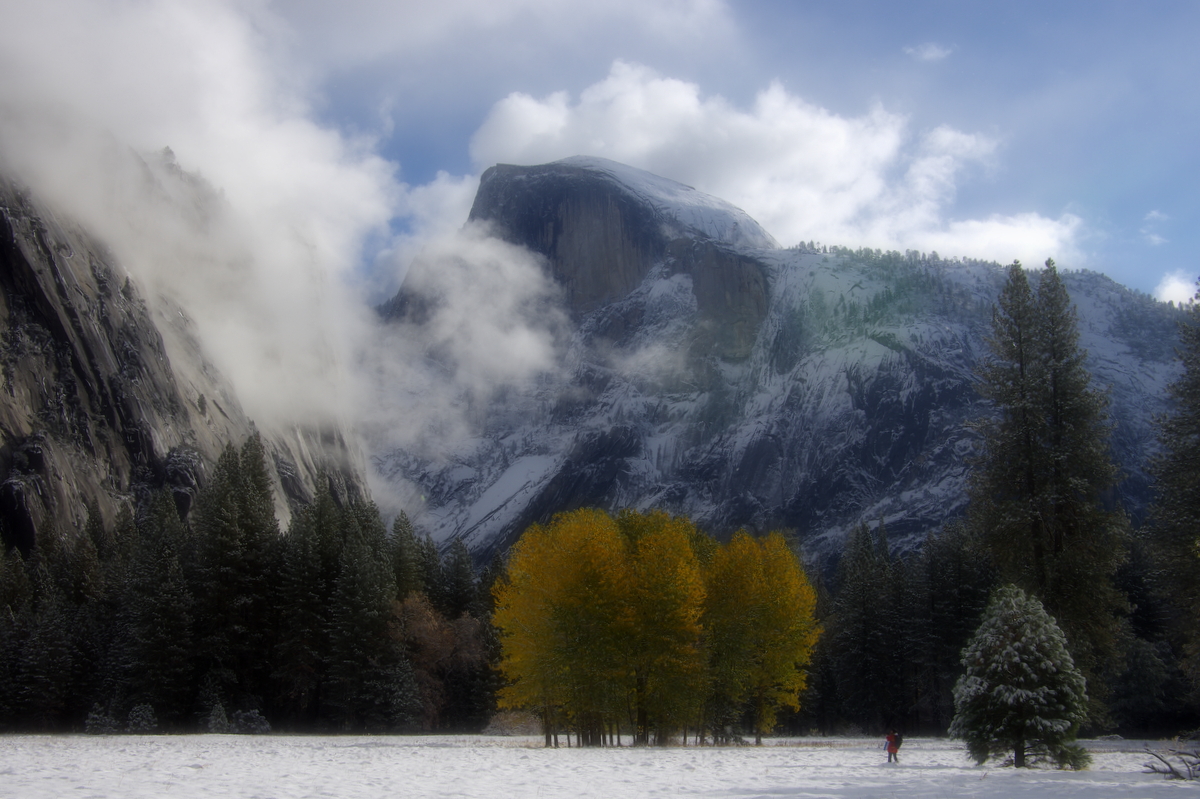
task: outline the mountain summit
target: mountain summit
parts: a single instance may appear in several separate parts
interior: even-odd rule
[[[496,165],[484,173],[470,218],[503,240],[535,252],[558,288],[569,323],[558,371],[496,394],[476,409],[471,430],[436,457],[395,449],[378,457],[384,473],[418,488],[424,502],[414,520],[440,541],[462,537],[480,558],[504,549],[531,523],[579,506],[659,508],[689,515],[712,533],[789,528],[814,556],[833,555],[850,526],[886,522],[893,546],[907,547],[964,510],[969,463],[979,444],[970,422],[989,412],[972,386],[976,361],[986,354],[992,304],[1004,277],[999,265],[927,255],[805,246],[783,249],[743,211],[688,187],[603,159],[578,157],[539,166]],[[1064,274],[1079,314],[1081,338],[1097,385],[1111,388],[1115,456],[1127,475],[1122,498],[1136,517],[1148,501],[1144,464],[1153,440],[1151,415],[1163,408],[1164,387],[1175,373],[1173,310],[1094,273]],[[405,287],[386,308],[392,317],[415,322],[421,298]]]

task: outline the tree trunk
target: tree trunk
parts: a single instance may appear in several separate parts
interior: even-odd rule
[[[637,705],[636,712],[637,716],[636,729],[636,743],[643,745],[649,745],[649,734],[646,701],[647,677],[643,674],[638,674],[636,678],[636,699]]]
[[[1014,767],[1021,768],[1025,767],[1025,746],[1023,741],[1021,741],[1016,744],[1014,752]]]

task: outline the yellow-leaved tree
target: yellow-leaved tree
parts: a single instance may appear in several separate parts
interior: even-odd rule
[[[620,514],[617,521],[626,539],[630,581],[627,643],[624,654],[632,680],[635,715],[635,743],[649,743],[652,728],[660,742],[698,718],[703,706],[704,657],[700,644],[704,586],[695,546],[702,537],[690,520],[655,510],[645,514],[626,510]]]
[[[636,743],[664,742],[676,731],[701,722],[707,701],[713,728],[752,706],[758,735],[774,726],[779,706],[796,707],[818,628],[814,619],[815,593],[783,538],[776,533],[758,542],[742,532],[723,548],[697,530],[689,520],[660,512],[622,512],[616,520],[599,510],[580,510],[556,515],[549,524],[529,527],[510,554],[505,576],[494,586],[495,623],[502,641],[501,667],[507,682],[500,696],[500,707],[538,709],[549,746],[557,718],[569,720],[583,745],[602,745],[625,723],[632,727]]]
[[[556,712],[565,712],[586,743],[598,744],[605,724],[624,706],[626,673],[622,659],[627,614],[628,579],[623,540],[615,521],[601,510],[579,510],[557,515],[549,525],[529,527],[510,554],[506,577],[494,589],[496,605],[494,621],[504,641],[501,667],[508,682],[498,698],[502,708],[536,708],[542,713],[546,742],[550,744]]]
[[[821,630],[815,619],[816,594],[802,567],[781,534],[775,532],[757,541],[741,530],[715,554],[707,573],[707,596],[703,621],[708,648],[711,686],[709,697],[709,724],[719,739],[731,728],[747,703],[753,708],[756,743],[774,727],[780,707],[799,708],[799,697],[807,682],[806,668]]]

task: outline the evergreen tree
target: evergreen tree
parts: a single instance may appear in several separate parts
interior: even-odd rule
[[[275,649],[275,667],[272,676],[278,706],[291,721],[315,720],[319,708],[321,684],[325,669],[326,637],[328,630],[327,614],[331,587],[326,584],[322,569],[320,519],[310,508],[304,508],[294,515],[284,542],[280,568],[279,589],[276,597],[278,625]]]
[[[490,597],[485,600],[485,591],[490,591],[491,585],[484,586],[476,574],[470,553],[461,539],[455,539],[451,545],[444,570],[447,611],[446,625],[454,642],[452,653],[437,669],[444,701],[440,710],[437,723],[439,728],[466,731],[480,731],[495,712],[495,696],[503,682],[498,672],[499,646],[496,631],[491,622]]]
[[[0,729],[11,729],[15,727],[20,705],[18,671],[21,654],[31,633],[33,598],[33,588],[28,578],[25,561],[17,547],[11,547],[0,560]]]
[[[121,674],[124,694],[130,705],[149,704],[159,718],[170,724],[180,724],[188,711],[193,689],[192,659],[194,648],[192,635],[194,604],[181,563],[180,553],[184,550],[185,535],[174,501],[168,492],[161,491],[153,495],[141,519],[122,606]]]
[[[197,553],[193,591],[198,600],[198,655],[203,673],[211,675],[218,697],[232,713],[234,708],[257,709],[269,693],[268,682],[271,671],[272,593],[276,570],[274,561],[278,531],[271,481],[267,472],[261,440],[256,433],[245,442],[240,453],[230,443],[223,451],[208,482],[197,499],[192,517]]]
[[[428,534],[418,541],[418,562],[421,575],[420,581],[424,592],[434,607],[444,616],[449,614],[448,599],[446,592],[446,583],[443,562],[437,546]]]
[[[853,531],[843,551],[837,574],[837,590],[828,624],[829,646],[842,714],[852,722],[876,731],[898,723],[904,714],[906,697],[903,682],[900,613],[896,605],[892,562],[882,524],[877,534],[864,523]]]
[[[919,603],[910,613],[910,656],[916,669],[917,718],[914,726],[941,733],[947,729],[953,714],[953,686],[961,672],[961,652],[979,625],[995,580],[989,557],[976,536],[960,521],[955,521],[927,537],[913,571]]]
[[[1011,752],[1015,767],[1026,767],[1028,757],[1048,757],[1058,765],[1082,768],[1090,760],[1082,748],[1073,744],[1078,727],[1086,717],[1086,682],[1068,652],[1066,638],[1038,600],[1012,585],[997,590],[989,603],[982,622],[963,653],[962,662],[965,672],[955,685],[955,715],[949,732],[966,740],[969,753],[980,764]]]
[[[1048,260],[1035,296],[1019,263],[1014,261],[993,315],[992,359],[980,368],[979,391],[997,409],[997,417],[983,424],[984,454],[973,476],[969,521],[984,541],[1003,581],[1013,583],[1038,596],[1063,627],[1075,658],[1094,688],[1094,700],[1102,693],[1101,668],[1116,658],[1117,615],[1124,608],[1112,579],[1124,553],[1125,514],[1106,507],[1105,500],[1115,485],[1116,472],[1108,453],[1107,399],[1092,387],[1078,343],[1076,316],[1054,262]],[[1102,708],[1094,707],[1095,718],[1103,717]]]
[[[244,604],[243,616],[246,626],[242,664],[244,689],[254,703],[270,696],[270,676],[273,669],[273,654],[278,621],[275,615],[275,593],[278,589],[281,548],[279,524],[275,511],[274,491],[260,434],[256,432],[244,442],[239,459],[239,526],[245,563]]]
[[[461,538],[455,538],[451,544],[446,564],[442,571],[443,583],[442,596],[447,618],[455,619],[465,614],[479,615],[479,601],[477,580],[471,555]]]
[[[1156,496],[1152,511],[1152,536],[1164,581],[1163,590],[1176,612],[1174,623],[1177,642],[1185,657],[1185,666],[1192,682],[1194,700],[1200,701],[1200,294],[1199,290],[1180,328],[1181,347],[1178,352],[1183,372],[1168,390],[1175,406],[1169,415],[1159,421],[1159,440],[1162,448],[1152,467],[1156,480]]]
[[[334,500],[328,478],[318,476],[316,496],[310,504],[300,509],[294,516],[280,556],[280,573],[276,607],[278,623],[275,651],[277,659],[273,674],[277,698],[286,715],[296,722],[319,723],[323,706],[328,704],[324,695],[329,659],[330,610],[342,563],[346,526],[344,513]]]
[[[410,722],[419,712],[420,704],[411,668],[395,635],[391,631],[392,607],[396,593],[390,559],[384,538],[384,527],[373,504],[349,509],[345,523],[345,538],[338,578],[330,601],[328,638],[329,644],[328,701],[340,726],[345,729],[390,730]]]
[[[72,673],[72,644],[68,605],[63,584],[56,580],[59,550],[54,529],[42,529],[25,565],[30,592],[27,600],[20,603],[13,630],[15,647],[10,664],[12,719],[21,727],[34,730],[54,730],[65,715]]]
[[[402,510],[393,521],[391,542],[393,553],[393,568],[397,591],[397,598],[402,601],[412,592],[424,593],[425,589],[422,564],[421,545],[417,537],[413,526],[407,515]]]
[[[241,499],[239,481],[241,469],[238,451],[229,443],[219,458],[208,483],[197,498],[192,520],[198,556],[194,593],[197,599],[197,641],[201,672],[216,682],[216,691],[221,701],[226,702],[239,691],[238,678],[251,657],[249,642],[249,584],[253,578],[240,522]]]

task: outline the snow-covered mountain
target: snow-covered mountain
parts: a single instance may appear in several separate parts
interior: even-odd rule
[[[689,515],[708,531],[725,535],[738,527],[791,529],[813,557],[832,555],[850,526],[885,521],[894,546],[907,547],[964,509],[969,463],[978,443],[969,423],[987,412],[972,386],[974,364],[985,354],[991,307],[1003,281],[1001,266],[918,254],[781,249],[744,211],[687,187],[601,158],[573,158],[537,167],[495,166],[485,173],[470,216],[500,238],[541,255],[569,320],[557,369],[495,393],[472,414],[471,428],[434,453],[392,448],[377,454],[378,470],[397,485],[415,486],[424,503],[410,511],[418,525],[442,542],[461,537],[481,560],[509,546],[528,524],[580,506],[659,508]],[[1065,271],[1095,383],[1111,391],[1114,454],[1126,476],[1121,499],[1136,518],[1148,502],[1147,456],[1153,446],[1152,415],[1165,409],[1165,387],[1174,374],[1175,311],[1095,273]],[[418,262],[400,292],[382,311],[419,334],[423,308],[440,299],[423,296],[411,275],[438,265]]]

